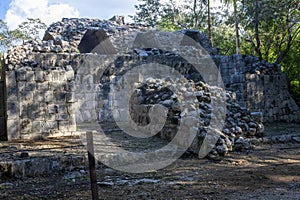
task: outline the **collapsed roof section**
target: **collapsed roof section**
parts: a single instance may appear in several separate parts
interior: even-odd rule
[[[119,16],[115,16],[109,20],[90,19],[82,18],[64,18],[62,21],[54,23],[47,29],[43,38],[44,41],[53,41],[54,45],[68,46],[71,52],[107,54],[117,53],[121,54],[134,53],[145,55],[151,55],[156,54],[151,50],[161,46],[157,44],[156,32],[160,32],[155,28],[139,24],[125,24],[123,18]],[[193,40],[192,42],[187,42],[187,40],[182,41],[181,45],[186,46],[193,46],[193,43],[197,43],[206,50],[209,54],[214,55],[218,54],[217,49],[213,48],[207,36],[203,33],[196,30],[182,30],[177,32],[182,34]],[[134,44],[127,44],[134,41]],[[167,42],[171,43],[174,41],[169,41]],[[164,43],[164,40],[159,42]],[[98,49],[94,50],[95,46]]]

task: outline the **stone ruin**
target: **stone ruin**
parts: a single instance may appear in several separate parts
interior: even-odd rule
[[[143,83],[138,81],[138,87],[131,97],[131,111],[130,116],[136,124],[145,125],[149,123],[149,110],[152,104],[161,104],[169,109],[165,126],[157,135],[170,141],[176,133],[176,128],[180,125],[181,111],[176,99],[180,98],[164,87],[181,84],[184,91],[193,91],[193,96],[199,100],[195,110],[201,119],[197,127],[189,127],[197,130],[197,136],[190,148],[192,152],[197,152],[207,133],[212,115],[212,94],[225,94],[226,100],[226,116],[224,125],[218,132],[220,136],[212,154],[225,154],[233,148],[249,148],[249,141],[245,138],[262,136],[263,128],[263,122],[274,122],[278,121],[293,122],[300,122],[300,110],[287,90],[286,76],[280,72],[280,66],[263,61],[253,56],[241,55],[224,56],[218,54],[218,50],[212,47],[206,35],[200,32],[191,30],[184,30],[179,32],[189,37],[205,48],[203,60],[212,58],[220,72],[221,77],[224,83],[224,89],[207,84],[190,63],[179,57],[170,46],[177,39],[164,37],[162,33],[150,27],[132,24],[125,24],[119,17],[108,20],[66,18],[51,25],[46,31],[42,41],[29,41],[8,51],[4,56],[3,76],[5,81],[4,97],[5,101],[6,129],[5,135],[8,140],[19,139],[28,139],[59,135],[63,136],[76,134],[78,124],[94,121],[99,122],[113,122],[112,112],[111,89],[109,85],[135,66],[150,63],[157,63],[167,65],[178,71],[186,78],[189,82],[171,81],[166,77],[147,79],[141,74],[135,74],[137,80],[144,79]],[[187,41],[180,41],[186,54],[196,58],[193,47],[189,45]],[[152,45],[158,40],[166,49],[159,49]],[[140,41],[136,47],[133,41]]]

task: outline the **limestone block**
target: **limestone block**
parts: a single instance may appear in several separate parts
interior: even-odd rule
[[[35,81],[37,82],[41,82],[45,81],[45,79],[44,72],[39,70],[37,71],[35,71]]]
[[[43,131],[44,132],[50,132],[52,130],[57,130],[58,128],[58,122],[56,121],[48,121],[48,120],[44,122]]]
[[[15,101],[10,101],[6,102],[7,115],[7,119],[17,119],[19,116],[19,102]]]
[[[45,81],[53,81],[52,75],[51,71],[45,71],[44,73],[44,77]]]
[[[56,119],[56,114],[52,113],[47,113],[46,111],[45,116],[45,120],[48,121],[55,121]]]
[[[32,121],[29,119],[21,119],[20,122],[20,133],[23,134],[30,133],[32,130]]]
[[[17,76],[15,71],[5,71],[5,76],[6,80],[5,78],[6,86],[8,87],[15,86],[17,82],[15,81],[17,80],[16,76]]]
[[[66,78],[65,71],[55,70],[54,70],[50,73],[52,73],[52,81],[57,82],[62,82],[67,80]]]
[[[21,70],[17,70],[19,71],[16,71],[16,80],[19,81],[26,81],[26,71]]]
[[[66,71],[66,72],[65,76],[67,81],[71,81],[74,80],[75,74],[74,76],[74,71],[73,70],[71,71]]]
[[[32,123],[32,132],[36,133],[40,133],[41,131],[42,129],[43,131],[43,125],[44,125],[43,121],[36,121],[35,119]]]
[[[75,93],[73,92],[67,92],[66,95],[66,102],[71,103],[75,102]]]
[[[55,98],[56,102],[66,102],[66,92],[55,92],[53,93]]]
[[[49,90],[56,91],[64,91],[65,90],[64,86],[65,88],[65,84],[62,82],[56,81],[58,82],[49,82]]]
[[[35,112],[35,119],[38,120],[45,120],[46,113],[44,109],[41,108]]]
[[[31,82],[35,81],[35,76],[34,71],[26,71],[25,75],[26,77],[26,81]]]
[[[25,81],[19,81],[18,80],[17,85],[18,92],[24,91],[26,87],[26,83],[28,82]]]
[[[58,129],[63,132],[68,132],[69,130],[69,121],[59,121],[58,124]]]
[[[56,114],[56,116],[55,120],[58,121],[65,121],[69,119],[69,115],[67,114]]]
[[[19,99],[21,100],[25,100],[31,102],[34,100],[33,96],[33,92],[32,91],[28,91],[24,90],[25,91],[20,91],[19,94]]]
[[[69,127],[68,127],[70,132],[76,132],[77,130],[77,126],[75,125],[69,125]]]
[[[9,86],[11,87],[6,87],[6,91],[7,101],[17,101],[18,99],[18,87],[16,86]]]
[[[67,82],[66,87],[66,91],[70,92],[74,92],[76,90],[76,86],[75,81],[70,81],[72,82]]]
[[[92,110],[89,110],[91,114],[91,120],[89,121],[94,121],[98,119],[98,114],[95,109],[90,109]]]
[[[76,110],[77,109],[75,104],[71,103],[67,103],[66,105],[67,107],[67,111],[69,115],[75,114]]]
[[[59,104],[61,105],[56,105],[56,113],[61,114],[67,114],[68,113],[67,109],[67,105],[63,104]]]
[[[20,102],[19,105],[19,116],[22,118],[26,118],[27,116],[27,112],[28,114],[27,109],[27,102]]]
[[[37,119],[35,118],[39,117],[43,114],[40,113],[44,111],[42,110],[40,110],[39,103],[37,102],[29,104],[28,105],[28,110],[27,108],[28,118],[35,120],[33,119]]]
[[[19,127],[20,129],[19,124],[19,119],[8,119],[7,122],[7,136],[9,141],[13,139],[18,139],[20,138]]]
[[[76,125],[76,115],[75,114],[71,114],[70,116],[70,120],[69,121],[70,125]]]
[[[41,92],[45,92],[44,93],[49,90],[49,86],[48,82],[39,82],[37,83],[36,84],[36,89]]]
[[[46,109],[46,113],[53,114],[58,113],[58,105],[51,103],[53,104],[48,104],[47,108]]]
[[[34,82],[26,82],[25,86],[25,90],[28,91],[34,91],[36,88],[36,83]]]
[[[54,102],[55,100],[54,96],[53,91],[46,91],[44,94],[44,98],[45,102],[51,103],[49,102]]]
[[[45,102],[44,94],[46,94],[44,92],[38,90],[34,91],[34,95],[33,93],[35,100],[35,101],[40,102]]]

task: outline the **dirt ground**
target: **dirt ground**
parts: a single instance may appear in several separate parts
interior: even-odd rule
[[[279,199],[300,200],[300,143],[291,143],[263,144],[261,143],[251,151],[237,152],[233,152],[229,155],[217,160],[199,159],[195,157],[187,155],[164,169],[148,173],[134,174],[119,172],[99,164],[97,170],[98,187],[100,199],[204,199],[240,199],[244,200],[253,199],[268,199],[275,200]],[[87,169],[79,169],[74,171],[62,174],[55,174],[45,177],[1,180],[0,189],[0,199],[7,199],[11,200],[24,199],[36,200],[47,199],[53,200],[64,199],[76,200],[83,199],[92,199],[91,195],[89,179],[89,174]],[[296,133],[300,134],[299,127],[290,125],[279,130],[289,130],[288,133]],[[278,129],[272,125],[267,134],[275,134]]]

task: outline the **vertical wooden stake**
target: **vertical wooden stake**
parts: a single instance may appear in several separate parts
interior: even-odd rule
[[[88,156],[89,166],[90,178],[92,194],[92,200],[99,200],[98,189],[97,183],[96,168],[96,164],[94,154],[93,134],[94,133],[96,132],[88,131],[90,132],[86,132],[87,144]]]

